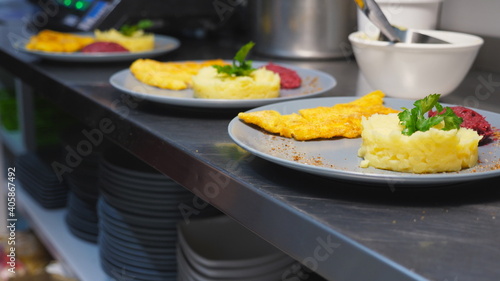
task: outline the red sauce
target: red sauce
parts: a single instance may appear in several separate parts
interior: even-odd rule
[[[467,128],[475,130],[478,134],[483,136],[480,142],[480,146],[481,145],[485,144],[491,141],[489,137],[492,137],[494,133],[489,122],[487,122],[485,118],[474,110],[465,107],[459,106],[450,107],[455,113],[455,114],[463,119],[463,124],[462,122],[461,127]],[[429,116],[433,116],[437,113],[434,111],[429,112]]]
[[[270,63],[265,66],[264,67],[268,70],[272,71],[276,73],[280,76],[281,81],[280,85],[282,89],[291,89],[300,87],[302,82],[300,77],[295,71],[272,63]]]
[[[84,47],[81,51],[81,52],[86,53],[107,52],[130,52],[125,48],[118,43],[110,42],[94,42]]]

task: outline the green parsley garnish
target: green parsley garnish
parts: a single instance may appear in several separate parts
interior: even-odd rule
[[[253,47],[255,43],[251,41],[242,47],[240,49],[236,54],[233,60],[232,65],[227,65],[221,66],[217,65],[213,65],[214,68],[216,68],[219,74],[226,74],[232,76],[249,76],[249,74],[255,70],[252,66],[252,61],[248,60],[245,60],[249,52]]]
[[[139,30],[143,30],[149,28],[153,26],[153,22],[150,20],[142,20],[138,22],[138,23],[134,25],[124,24],[119,30],[123,35],[128,36],[132,36],[135,32]]]
[[[444,121],[444,125],[443,130],[459,129],[463,119],[457,116],[450,107],[444,108],[438,101],[440,94],[432,94],[424,98],[413,102],[415,107],[410,110],[406,108],[401,112],[398,115],[401,124],[405,127],[402,132],[405,135],[409,136],[418,131],[426,131],[438,124]],[[436,108],[437,114],[432,117],[426,117],[423,115],[434,108]]]

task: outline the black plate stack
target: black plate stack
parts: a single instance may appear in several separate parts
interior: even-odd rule
[[[41,149],[35,152],[28,152],[16,158],[16,177],[22,184],[24,189],[30,194],[32,198],[45,208],[50,209],[62,208],[66,206],[67,201],[68,189],[64,180],[60,180],[57,174],[52,168],[52,164],[57,161],[59,161],[60,152],[59,147],[55,148],[47,148]]]
[[[99,184],[98,186],[100,160],[101,154],[104,144],[91,146],[87,145],[86,150],[82,150],[83,145],[89,143],[86,137],[82,134],[81,130],[74,130],[62,136],[63,142],[63,152],[62,159],[66,159],[72,155],[79,162],[71,164],[72,169],[63,175],[69,189],[67,214],[65,218],[68,228],[76,237],[93,243],[97,243],[98,229],[97,201],[99,197]],[[75,154],[79,151],[84,153]]]
[[[99,243],[101,263],[104,270],[107,274],[116,279],[144,280],[153,281],[176,280],[176,245],[177,239],[176,226],[178,222],[183,220],[182,214],[179,208],[179,204],[188,204],[193,201],[193,194],[186,190],[169,178],[150,167],[127,152],[118,148],[113,148],[103,153],[100,169],[100,187],[101,197],[98,203],[99,225]]]

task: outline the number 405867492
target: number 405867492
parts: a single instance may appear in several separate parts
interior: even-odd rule
[[[10,183],[13,183],[15,179],[15,167],[9,167],[8,169],[7,178]]]

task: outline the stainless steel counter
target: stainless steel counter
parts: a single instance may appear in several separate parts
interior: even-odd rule
[[[192,191],[195,205],[201,209],[206,207],[197,200],[199,196],[310,268],[328,280],[435,280],[439,281],[494,280],[500,278],[500,191],[497,187],[498,177],[483,181],[444,186],[411,188],[371,186],[333,180],[291,170],[255,157],[237,148],[228,135],[227,126],[238,110],[204,110],[167,106],[134,99],[112,88],[108,81],[110,75],[127,67],[128,63],[80,63],[44,61],[32,56],[17,52],[10,47],[8,35],[19,34],[19,27],[6,24],[0,27],[0,65],[34,89],[37,94],[44,96],[91,128],[102,128],[104,121],[107,125],[104,135]],[[442,101],[500,112],[500,74],[472,71],[459,89]],[[324,61],[285,61],[298,66],[322,70],[334,76],[339,84],[325,96],[341,96],[364,95],[369,90],[360,78],[356,63],[350,58]],[[230,58],[242,43],[226,39],[203,41],[183,40],[181,48],[157,59],[166,60]],[[294,267],[283,274],[283,280],[307,280],[308,272],[296,272]],[[195,218],[197,210],[190,210],[185,217]],[[266,60],[271,59],[253,55],[254,60]]]

